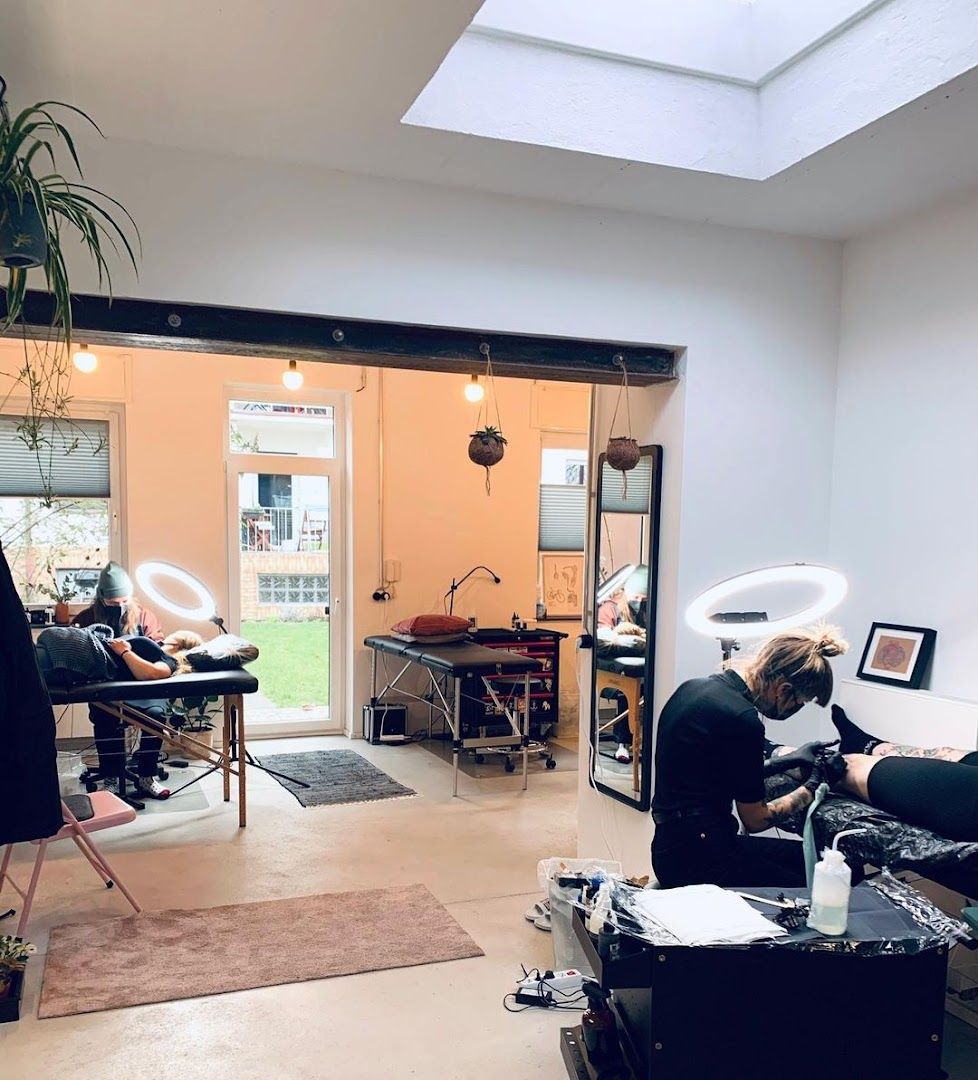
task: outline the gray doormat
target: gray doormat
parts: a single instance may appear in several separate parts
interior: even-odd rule
[[[188,910],[145,911],[137,915],[53,928],[46,957],[38,1016],[42,1018],[77,1014],[311,980],[482,956],[482,950],[423,885],[414,885]],[[272,1003],[267,1000],[263,1007],[271,1015]]]
[[[311,787],[304,788],[287,780],[275,777],[282,786],[292,793],[302,806],[332,805],[410,797],[417,794],[414,790],[402,785],[356,752],[348,750],[331,750],[265,755],[260,760],[265,767],[307,782]]]

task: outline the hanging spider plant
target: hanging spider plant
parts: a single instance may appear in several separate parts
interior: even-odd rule
[[[36,454],[46,496],[50,496],[43,469],[43,452],[54,447],[51,435],[61,424],[70,426],[68,385],[71,376],[68,356],[72,341],[71,290],[64,252],[68,239],[78,239],[97,269],[99,286],[112,295],[109,254],[137,268],[136,252],[140,248],[138,227],[120,202],[85,183],[72,133],[57,117],[61,109],[75,115],[102,135],[97,123],[80,108],[56,101],[42,101],[11,117],[3,98],[7,83],[0,77],[0,264],[8,269],[5,291],[6,311],[0,320],[0,337],[19,325],[24,342],[24,364],[0,404],[18,389],[28,397],[27,413],[17,428],[21,439]],[[22,317],[30,268],[42,267],[53,303],[51,325],[45,341],[29,343]],[[68,180],[58,166],[57,154],[67,154],[79,180]]]

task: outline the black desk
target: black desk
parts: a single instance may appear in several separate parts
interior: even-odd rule
[[[617,957],[601,957],[577,910],[573,924],[600,984],[609,991],[631,1080],[770,1080],[783,1076],[798,1080],[868,1080],[885,1077],[937,1080],[940,1074],[948,945],[867,884],[853,889],[849,933],[843,938],[826,938],[805,928],[776,945],[687,947],[650,945],[623,936]],[[579,1029],[562,1029],[561,1048],[570,1076],[592,1079],[600,1074],[588,1068]],[[750,889],[761,896],[808,895],[806,890]]]

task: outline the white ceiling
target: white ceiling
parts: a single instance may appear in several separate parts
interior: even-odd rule
[[[978,75],[972,70],[763,182],[409,125],[400,122],[480,8],[479,0],[280,0],[274,5],[251,0],[6,0],[0,7],[0,67],[14,108],[40,98],[63,98],[92,112],[110,138],[281,162],[301,162],[364,173],[704,221],[842,238],[978,183]]]

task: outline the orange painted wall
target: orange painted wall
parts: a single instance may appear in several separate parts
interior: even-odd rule
[[[360,644],[366,635],[385,631],[398,617],[441,608],[442,597],[453,575],[460,576],[480,562],[497,571],[503,584],[473,579],[460,591],[455,607],[460,615],[477,614],[481,625],[508,625],[513,611],[531,620],[536,602],[538,503],[541,426],[586,432],[589,412],[588,387],[496,379],[501,419],[509,443],[504,460],[492,472],[492,496],[486,496],[483,471],[469,461],[465,451],[479,408],[463,400],[464,376],[304,363],[305,388],[347,393],[352,477],[349,519],[352,609],[345,717],[358,731],[360,706],[368,696],[369,658]],[[221,611],[228,611],[224,399],[227,385],[280,388],[281,361],[171,352],[99,348],[100,364],[94,375],[74,375],[71,391],[76,401],[120,403],[125,409],[125,517],[128,563],[156,557],[182,566],[213,587]],[[384,410],[385,554],[402,562],[402,577],[388,606],[370,600],[379,582],[379,470],[378,409],[382,381]],[[573,674],[574,623],[557,623],[555,628],[567,631],[564,712],[576,726],[576,686]],[[0,344],[0,379],[21,360],[15,346]]]

